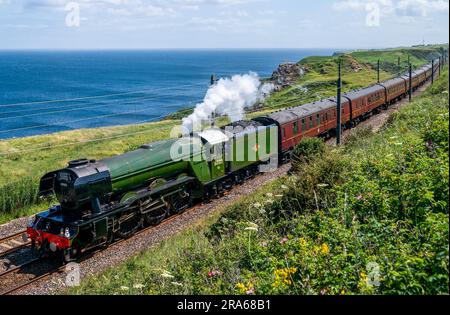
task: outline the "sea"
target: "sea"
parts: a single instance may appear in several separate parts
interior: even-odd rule
[[[308,56],[328,56],[334,53],[334,49],[276,49],[236,50],[158,50],[118,51],[0,51],[0,139],[24,137],[75,129],[134,124],[157,121],[178,110],[194,106],[202,100],[210,84],[211,75],[215,74],[217,78],[229,77],[234,75],[255,72],[262,78],[269,77],[279,64],[286,62],[296,62]]]

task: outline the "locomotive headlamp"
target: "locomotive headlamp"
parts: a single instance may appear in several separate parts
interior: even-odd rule
[[[67,238],[70,238],[71,236],[70,230],[67,226],[67,228],[65,228],[64,236]]]

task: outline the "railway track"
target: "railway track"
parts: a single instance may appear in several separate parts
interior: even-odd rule
[[[0,288],[6,287],[5,291],[0,289],[0,295],[10,295],[33,284],[34,283],[47,278],[56,273],[64,272],[66,266],[51,260],[38,258],[34,258],[18,266],[16,266],[0,273]],[[119,239],[110,245],[109,248],[112,248],[132,239],[137,236],[150,231],[161,228],[182,216],[195,211],[200,205],[196,205],[181,214],[177,214],[170,217],[158,225],[147,227],[139,231],[129,238],[123,239]],[[102,249],[97,249],[89,254],[89,258],[91,258],[98,253],[102,251]],[[13,238],[21,233],[18,233],[4,239]],[[20,281],[23,276],[24,281],[17,284],[18,280]],[[41,267],[41,272],[37,272],[35,271]],[[4,280],[8,277],[13,278],[11,279]],[[35,272],[32,272],[34,267]],[[10,286],[7,284],[13,284]]]
[[[19,250],[24,248],[30,245],[31,243],[27,236],[25,240],[26,231],[22,231],[4,238],[0,239],[0,257],[5,256]]]

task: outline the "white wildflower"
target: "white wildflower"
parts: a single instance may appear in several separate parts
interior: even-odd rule
[[[183,286],[183,284],[178,282],[171,282],[173,285],[178,286]]]
[[[164,278],[174,278],[174,276],[169,273],[171,272],[165,271],[160,275]]]

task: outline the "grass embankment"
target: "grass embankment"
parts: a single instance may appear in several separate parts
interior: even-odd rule
[[[171,128],[179,124],[180,115],[175,113],[171,120],[134,126],[129,126],[79,130],[57,133],[48,135],[0,141],[0,224],[17,217],[33,214],[47,208],[52,201],[42,201],[37,198],[37,193],[40,177],[47,172],[63,167],[71,160],[83,157],[94,159],[100,159],[129,151],[143,144],[169,137]],[[439,47],[399,49],[384,51],[378,51],[356,52],[334,57],[310,57],[300,62],[309,69],[306,75],[298,80],[296,84],[271,96],[266,102],[266,110],[251,114],[249,118],[268,113],[275,109],[297,105],[327,96],[334,95],[336,75],[336,67],[338,60],[343,60],[344,88],[349,89],[373,84],[376,80],[376,59],[380,58],[385,69],[390,70],[396,65],[398,55],[403,61],[403,69],[409,53],[414,66],[418,66],[425,63],[430,56],[436,56]],[[383,71],[381,77],[386,78],[396,73]],[[226,119],[221,119],[218,123],[225,123]],[[184,111],[183,116],[189,112]]]
[[[173,237],[156,248],[148,250],[118,266],[84,281],[80,287],[69,289],[69,294],[448,294],[449,276],[449,151],[449,131],[448,69],[439,81],[423,95],[393,115],[379,133],[375,134],[366,128],[362,129],[341,148],[326,147],[317,139],[310,139],[302,143],[296,151],[293,173],[267,185],[248,198],[237,203],[224,212],[194,228]]]

